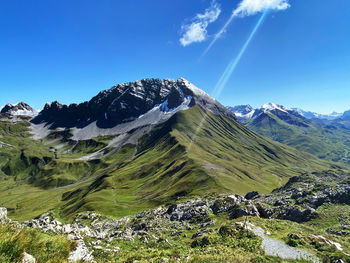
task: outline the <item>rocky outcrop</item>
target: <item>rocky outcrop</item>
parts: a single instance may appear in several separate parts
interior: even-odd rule
[[[317,216],[316,209],[326,203],[350,204],[350,188],[348,182],[349,175],[338,171],[337,172],[330,170],[329,171],[319,172],[315,172],[311,174],[304,174],[298,177],[291,178],[282,188],[274,190],[271,194],[259,197],[253,200],[257,205],[257,207],[262,217],[283,219],[298,222],[305,222]],[[334,182],[331,184],[328,182]]]
[[[91,251],[86,247],[85,242],[81,239],[76,242],[78,243],[76,249],[72,252],[70,254],[68,260],[68,262],[77,262],[81,261],[86,262],[95,262]]]
[[[87,226],[77,225],[76,223],[70,224],[63,224],[59,221],[50,213],[46,213],[30,221],[25,221],[23,224],[28,227],[40,229],[43,232],[49,232],[66,235],[68,239],[75,240],[77,244],[76,249],[70,253],[68,260],[70,262],[84,261],[85,262],[94,262],[94,259],[92,255],[92,251],[88,249],[84,241],[84,237],[98,236],[100,239],[103,236],[99,236],[95,233],[92,233],[91,229]]]
[[[255,191],[251,192],[250,192],[245,195],[245,198],[249,200],[258,198],[259,197],[260,197],[259,193]]]

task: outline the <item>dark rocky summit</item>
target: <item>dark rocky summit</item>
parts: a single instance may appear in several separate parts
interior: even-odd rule
[[[181,77],[178,81],[167,79],[146,79],[117,85],[108,90],[104,90],[94,97],[89,101],[79,104],[63,105],[56,101],[51,103],[47,103],[44,108],[40,113],[32,122],[38,124],[43,122],[52,124],[51,128],[62,127],[83,127],[92,122],[96,121],[98,127],[106,128],[113,127],[119,124],[133,121],[158,106],[161,112],[169,112],[173,111],[179,107],[191,107],[197,105],[209,110],[216,114],[223,114],[234,118],[233,112],[231,112],[210,96]]]

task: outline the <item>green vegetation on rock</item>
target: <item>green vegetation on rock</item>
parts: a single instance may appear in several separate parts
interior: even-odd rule
[[[0,262],[5,263],[22,262],[23,253],[25,252],[31,255],[36,259],[38,263],[47,263],[68,262],[69,253],[75,248],[75,242],[69,241],[63,235],[59,235],[47,233],[42,233],[39,229],[19,228],[18,227],[6,224],[4,225],[0,224]]]

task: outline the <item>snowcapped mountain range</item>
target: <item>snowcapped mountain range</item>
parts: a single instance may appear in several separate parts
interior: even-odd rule
[[[293,110],[297,112],[304,117],[308,119],[320,119],[333,120],[342,117],[343,114],[341,113],[334,112],[330,114],[321,114],[314,112],[309,111],[305,111],[301,109],[297,108],[292,108]]]
[[[255,111],[250,105],[237,105],[239,106],[230,107],[226,107],[235,114],[237,118],[242,119],[250,119],[253,115]]]
[[[247,120],[255,117],[260,115],[262,113],[276,112],[277,111],[288,113],[295,113],[293,110],[278,104],[272,103],[266,103],[259,108],[255,109],[253,108],[249,105],[241,105],[233,107],[228,107],[228,109],[232,111],[236,116],[239,120]]]
[[[39,113],[27,104],[23,102],[20,102],[16,104],[8,104],[4,106],[1,110],[1,113],[4,114],[12,116],[22,116],[33,117],[37,115]]]
[[[259,108],[255,109],[248,105],[240,105],[232,107],[226,107],[230,110],[235,114],[238,119],[242,121],[250,119],[260,115],[262,113],[269,113],[280,112],[289,113],[295,115],[299,115],[307,119],[318,119],[333,120],[339,118],[345,118],[346,116],[350,116],[350,111],[342,113],[338,113],[334,112],[330,114],[321,114],[313,112],[307,111],[297,108],[290,108],[280,105],[273,103],[266,103]]]

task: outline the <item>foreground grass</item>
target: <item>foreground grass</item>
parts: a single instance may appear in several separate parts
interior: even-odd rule
[[[261,248],[261,239],[252,234],[242,230],[238,230],[231,221],[220,227],[217,225],[212,228],[209,234],[196,238],[191,237],[197,230],[185,230],[181,236],[175,236],[169,233],[162,239],[155,241],[136,240],[134,241],[114,241],[108,244],[110,246],[118,246],[121,250],[115,253],[107,252],[100,250],[94,251],[94,256],[97,262],[191,262],[196,263],[200,262],[204,263],[221,262],[236,262],[240,263],[250,262],[254,263],[275,262],[308,262],[303,260],[283,260],[279,258],[266,256]],[[231,229],[233,231],[225,232],[221,229]]]
[[[8,225],[0,225],[0,263],[6,263],[21,262],[23,253],[25,252],[35,257],[38,263],[46,263],[67,262],[69,254],[74,248],[75,244],[72,242],[67,240],[64,236],[51,234],[41,233],[39,230],[26,228],[21,229]]]

